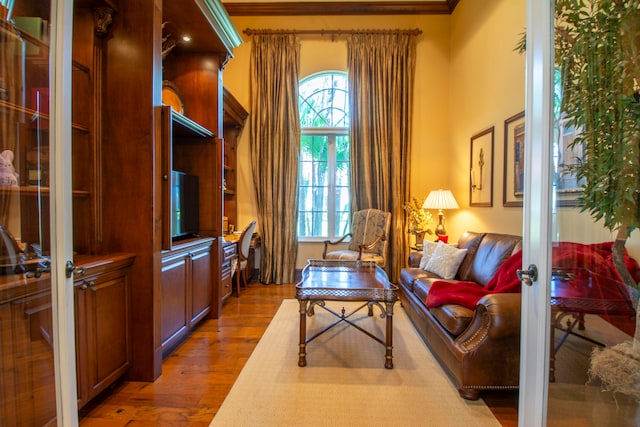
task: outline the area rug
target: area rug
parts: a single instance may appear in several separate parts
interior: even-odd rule
[[[284,301],[236,381],[210,426],[399,426],[499,426],[499,423],[482,400],[471,402],[460,398],[456,389],[416,332],[400,304],[396,304],[394,316],[393,369],[384,369],[384,346],[344,322],[309,343],[307,347],[307,367],[298,367],[299,305],[295,299]],[[377,307],[373,318],[366,316],[366,310],[354,316],[358,324],[380,337],[384,334],[385,320],[380,318]],[[330,314],[318,307],[315,316],[307,318],[308,337],[332,319]],[[350,309],[354,303],[326,302],[333,310]]]

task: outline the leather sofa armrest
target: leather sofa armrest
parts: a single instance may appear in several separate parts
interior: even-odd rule
[[[455,340],[465,350],[470,351],[486,339],[495,340],[512,336],[520,336],[521,297],[521,293],[502,293],[500,294],[490,294],[482,298],[477,304],[472,321],[468,328]]]
[[[419,264],[422,257],[422,252],[412,251],[409,255],[408,266],[416,268],[419,267]]]

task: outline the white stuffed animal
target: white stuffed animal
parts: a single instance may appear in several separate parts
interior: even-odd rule
[[[13,151],[9,150],[4,150],[0,155],[0,186],[11,187],[17,187],[18,185],[17,174],[13,165],[14,155]]]

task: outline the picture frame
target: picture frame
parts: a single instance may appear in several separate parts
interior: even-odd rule
[[[554,153],[554,157],[558,159],[555,163],[554,172],[554,184],[556,191],[556,205],[560,207],[579,207],[581,204],[578,199],[581,193],[582,181],[577,180],[574,174],[568,173],[567,164],[574,164],[585,155],[582,146],[578,145],[572,146],[575,139],[580,133],[581,130],[573,125],[569,119],[564,118],[556,121],[556,128],[554,134],[556,140],[553,145]]]
[[[503,186],[503,206],[508,207],[523,207],[524,181],[524,172],[525,126],[525,112],[522,111],[506,119],[504,123],[504,163]]]
[[[493,169],[494,147],[494,125],[472,136],[470,142],[470,181],[469,192],[470,206],[475,207],[493,207]]]

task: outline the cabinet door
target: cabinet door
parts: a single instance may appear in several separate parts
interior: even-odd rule
[[[188,331],[187,298],[187,285],[188,275],[187,254],[183,253],[163,259],[162,266],[162,313],[161,336],[163,350],[177,342]]]
[[[211,246],[196,250],[191,253],[191,283],[192,281],[190,326],[194,325],[208,314],[210,310],[212,297],[212,265]]]
[[[129,283],[127,274],[123,271],[117,271],[84,279],[76,282],[78,323],[77,330],[77,354],[79,407],[95,396],[120,377],[128,368],[130,364],[129,319]]]
[[[44,425],[55,419],[56,413],[54,375],[52,370],[53,360],[51,325],[51,293],[47,291],[0,305],[0,397],[0,426],[15,426]]]

